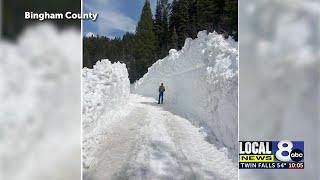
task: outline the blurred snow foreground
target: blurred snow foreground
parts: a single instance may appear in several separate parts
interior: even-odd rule
[[[265,170],[253,171],[243,170],[240,174],[240,179],[259,179],[263,180],[272,179],[276,180],[291,179],[319,179],[320,175],[319,169],[320,153],[320,135],[319,131],[320,127],[320,32],[320,2],[315,0],[307,0],[301,1],[297,0],[287,1],[270,0],[266,1],[246,0],[240,0],[239,18],[240,16],[239,41],[241,42],[240,51],[240,107],[239,111],[240,121],[240,139],[245,140],[301,140],[305,142],[305,169],[296,171],[279,171]]]
[[[26,179],[41,180],[46,179],[51,180],[61,180],[80,179],[81,170],[80,131],[81,124],[80,121],[80,104],[81,100],[80,95],[80,89],[81,45],[80,33],[74,30],[58,31],[53,26],[47,25],[29,27],[21,36],[16,43],[0,41],[0,96],[1,100],[0,107],[0,179],[16,180]]]
[[[235,161],[237,142],[237,96],[238,58],[237,43],[231,39],[226,40],[220,35],[213,33],[200,32],[195,40],[187,39],[184,47],[181,51],[171,50],[169,56],[157,62],[150,67],[147,74],[132,87],[134,94],[130,94],[130,88],[127,70],[124,64],[118,63],[111,64],[108,60],[101,60],[91,69],[84,68],[82,73],[83,83],[83,155],[84,179],[96,180],[103,179],[237,179],[237,165]],[[166,87],[164,99],[164,105],[157,105],[158,87],[162,81]]]

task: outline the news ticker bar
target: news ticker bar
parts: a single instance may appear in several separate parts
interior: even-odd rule
[[[304,169],[304,162],[239,162],[239,169]]]

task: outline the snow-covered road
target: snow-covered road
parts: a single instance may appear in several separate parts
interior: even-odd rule
[[[121,111],[127,111],[126,116],[115,116],[108,126],[108,130],[105,135],[105,139],[94,155],[96,162],[92,162],[84,171],[84,180],[123,179],[207,179],[215,179],[219,180],[226,179],[237,179],[238,175],[238,166],[230,160],[225,152],[217,149],[214,145],[208,143],[200,129],[192,125],[188,120],[169,112],[165,105],[158,105],[154,99],[135,95],[130,95],[130,101]]]

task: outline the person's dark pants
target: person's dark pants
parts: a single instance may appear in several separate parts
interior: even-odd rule
[[[163,94],[165,93],[161,92],[159,94],[158,104],[160,104],[160,100],[161,100],[161,104],[163,104]]]

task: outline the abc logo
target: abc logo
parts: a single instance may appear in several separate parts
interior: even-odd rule
[[[299,149],[293,149],[290,154],[290,156],[292,160],[293,161],[298,162],[302,160],[304,156],[304,153]]]
[[[278,148],[278,150],[276,152],[276,158],[281,161],[287,162],[289,161],[293,161],[298,162],[302,160],[304,156],[304,153],[299,149],[292,149],[293,147],[293,143],[290,141],[284,140],[286,141],[280,141],[277,146]]]

